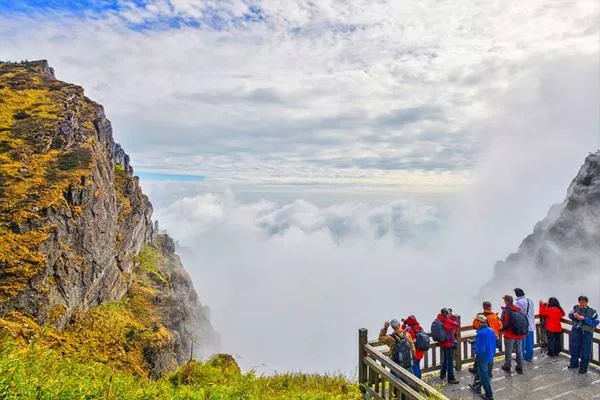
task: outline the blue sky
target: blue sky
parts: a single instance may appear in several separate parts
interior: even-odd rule
[[[518,109],[544,110],[548,103],[539,87],[550,79],[547,66],[569,57],[562,69],[568,71],[597,60],[600,11],[596,0],[575,0],[560,2],[511,2],[500,8],[479,0],[382,0],[365,7],[363,0],[347,0],[342,8],[337,0],[210,0],[12,1],[0,0],[0,60],[48,59],[59,79],[83,86],[90,98],[104,105],[108,117],[113,123],[114,135],[132,157],[134,169],[159,174],[200,176],[232,184],[314,186],[332,185],[377,186],[413,191],[454,191],[472,183],[480,158],[494,141],[491,132],[539,129],[526,114],[501,115],[520,101]],[[589,148],[598,135],[582,126],[577,129],[582,148]]]
[[[177,29],[186,27],[219,30],[229,27],[242,27],[248,24],[267,22],[268,18],[259,5],[248,3],[246,12],[240,15],[233,15],[224,9],[207,4],[200,7],[201,15],[187,15],[183,13],[178,13],[176,9],[168,3],[165,3],[165,8],[169,13],[158,14],[146,13],[154,7],[155,1],[128,0],[20,0],[0,0],[0,13],[11,14],[44,14],[51,18],[57,19],[71,16],[77,18],[105,18],[109,16],[123,17],[124,13],[146,15],[139,20],[133,21],[124,18],[124,22],[130,29],[140,31],[152,30]]]

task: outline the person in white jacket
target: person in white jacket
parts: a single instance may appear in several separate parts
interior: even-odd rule
[[[533,301],[530,299],[525,297],[525,292],[520,288],[515,288],[514,292],[517,298],[514,304],[517,306],[527,315],[529,326],[528,332],[522,342],[523,356],[524,361],[532,362],[533,358],[534,342],[535,318],[535,309]]]

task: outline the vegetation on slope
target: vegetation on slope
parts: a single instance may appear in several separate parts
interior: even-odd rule
[[[271,377],[261,377],[252,372],[243,374],[229,362],[229,356],[218,355],[206,362],[192,362],[180,368],[177,372],[157,380],[151,380],[113,369],[109,365],[83,360],[76,356],[65,356],[58,350],[49,349],[34,343],[24,348],[5,338],[0,349],[0,398],[5,399],[133,399],[172,399],[233,400],[286,399],[311,400],[360,399],[360,394],[356,386],[346,381],[343,377],[294,374],[279,375]]]
[[[43,211],[53,207],[69,207],[64,198],[63,191],[71,182],[76,182],[83,176],[87,176],[90,166],[90,143],[64,151],[58,150],[53,138],[68,110],[60,107],[67,97],[82,89],[56,81],[46,81],[38,74],[31,74],[31,65],[0,63],[0,301],[18,294],[47,262],[38,249],[54,227],[45,223]],[[85,109],[77,111],[82,114],[92,111]],[[82,126],[81,129],[92,129],[92,126]]]

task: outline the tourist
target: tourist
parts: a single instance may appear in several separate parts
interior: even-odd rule
[[[455,317],[452,313],[452,309],[446,308],[441,309],[441,310],[433,324],[439,324],[443,330],[443,339],[439,341],[442,357],[442,362],[440,374],[440,378],[443,382],[447,375],[449,384],[457,384],[460,382],[455,377],[453,358],[454,349],[457,347],[456,334],[457,329],[461,328]]]
[[[481,396],[483,399],[492,400],[493,397],[489,372],[493,367],[493,362],[496,349],[496,333],[488,326],[488,322],[486,316],[482,314],[478,314],[474,317],[477,322],[477,333],[475,339],[475,357],[477,368],[474,383],[468,386],[475,392],[481,394],[482,387],[485,394]]]
[[[520,288],[515,288],[514,291],[517,298],[514,303],[526,314],[528,321],[528,331],[522,342],[523,357],[524,361],[530,362],[533,360],[534,342],[535,319],[534,310],[534,305],[532,300],[525,297],[524,291]]]
[[[562,327],[561,319],[566,315],[559,302],[555,297],[550,297],[546,303],[542,300],[539,301],[540,306],[539,311],[540,316],[545,320],[544,326],[546,331],[547,339],[547,355],[551,357],[557,357],[560,353],[562,349],[561,343]]]
[[[523,313],[519,307],[513,304],[514,300],[510,294],[503,297],[505,305],[502,309],[501,319],[503,323],[503,332],[505,351],[505,358],[504,365],[500,368],[507,372],[511,372],[512,356],[513,349],[516,354],[516,373],[523,374],[523,368],[522,340],[526,336],[528,329],[528,325],[527,316]]]
[[[588,306],[588,299],[585,295],[578,298],[578,303],[569,314],[569,318],[573,321],[573,327],[571,331],[569,344],[570,354],[570,363],[568,368],[579,368],[578,372],[582,374],[587,373],[589,363],[592,350],[593,329],[599,324],[597,311]]]
[[[428,342],[420,347],[423,347],[419,350],[419,342],[418,335],[423,335],[424,331],[414,315],[409,315],[404,321],[403,319],[402,329],[410,335],[413,340],[415,344],[415,351],[413,360],[412,371],[416,377],[421,378],[420,361],[423,359],[425,351],[427,351],[429,344]]]

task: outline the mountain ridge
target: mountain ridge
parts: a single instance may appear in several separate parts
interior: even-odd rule
[[[116,302],[126,303],[121,311],[131,313],[123,328],[134,327],[146,341],[131,368],[140,374],[159,375],[190,358],[195,342],[195,351],[219,341],[189,277],[175,251],[172,239],[154,229],[151,203],[142,191],[127,154],[113,138],[111,125],[102,106],[88,99],[81,87],[56,80],[53,70],[45,60],[20,63],[0,63],[0,228],[0,318],[19,313],[41,325],[49,325],[62,332],[67,332],[94,309]],[[133,344],[122,339],[120,351]],[[132,336],[131,330],[121,334]]]

